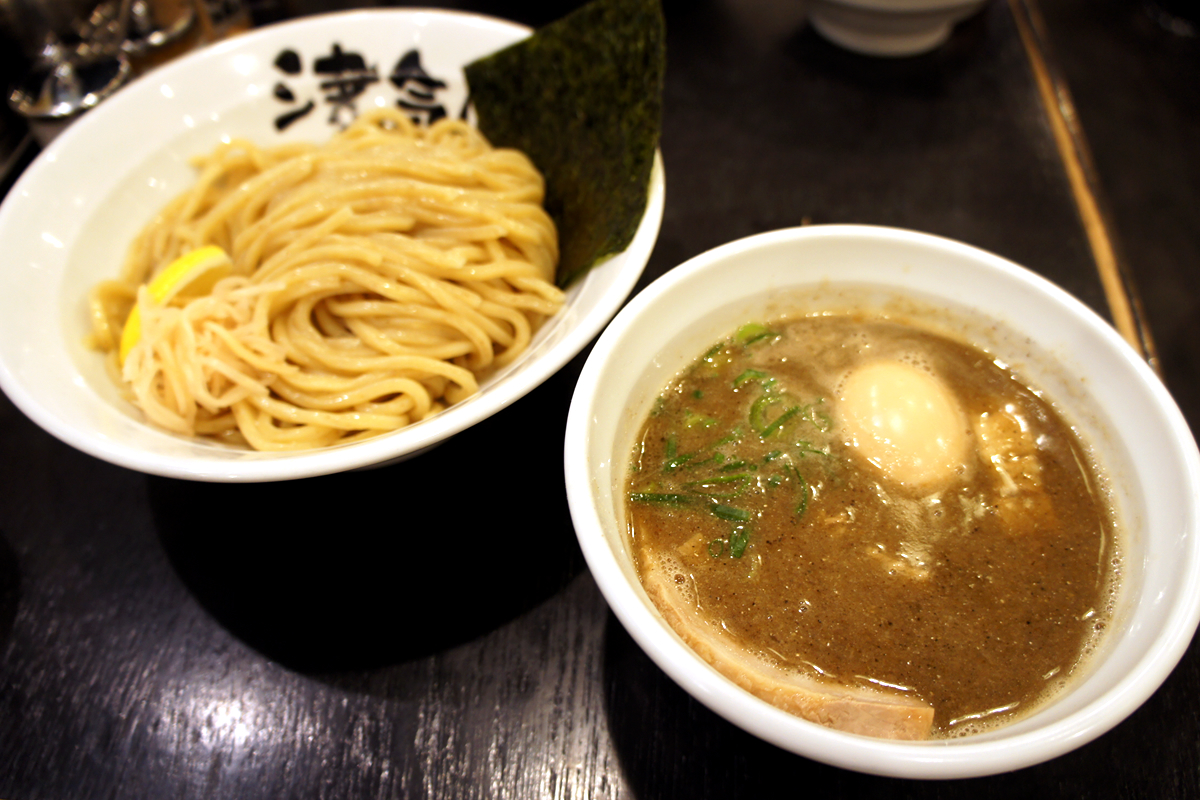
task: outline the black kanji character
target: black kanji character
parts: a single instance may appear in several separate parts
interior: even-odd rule
[[[435,90],[446,88],[446,83],[429,75],[421,65],[419,52],[414,49],[406,53],[397,63],[389,77],[390,82],[402,93],[396,104],[408,113],[415,124],[431,124],[446,116],[445,108],[436,101]]]
[[[376,69],[367,65],[360,54],[343,52],[339,45],[335,43],[331,55],[320,58],[315,62],[314,71],[319,75],[331,76],[319,84],[321,89],[328,92],[324,99],[333,106],[329,119],[331,123],[338,124],[343,128],[351,122],[357,114],[354,101],[370,84],[379,80]]]
[[[287,75],[299,75],[302,70],[302,61],[300,56],[295,50],[285,49],[280,52],[274,62],[274,66]],[[277,130],[282,131],[312,111],[315,107],[315,103],[310,99],[304,106],[287,112],[276,117],[274,123]],[[273,91],[275,98],[284,103],[294,103],[297,99],[291,88],[282,82],[277,82]]]

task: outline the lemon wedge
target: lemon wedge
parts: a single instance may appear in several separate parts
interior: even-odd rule
[[[161,304],[168,302],[177,295],[198,296],[209,293],[218,281],[230,274],[232,264],[228,255],[220,246],[210,245],[186,253],[172,262],[150,282],[147,288],[154,301]],[[135,305],[128,316],[122,332],[119,351],[119,360],[123,364],[129,352],[141,337],[141,325],[139,308]]]

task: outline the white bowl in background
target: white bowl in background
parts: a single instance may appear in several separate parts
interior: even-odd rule
[[[822,36],[845,48],[865,55],[895,57],[916,55],[936,49],[949,38],[955,25],[976,13],[985,5],[986,0],[810,0],[808,13],[811,23]]]
[[[121,398],[105,370],[102,357],[83,345],[89,326],[86,297],[95,282],[117,276],[129,241],[167,201],[191,184],[196,176],[187,159],[210,150],[224,137],[244,137],[262,146],[287,141],[324,141],[353,109],[397,104],[401,89],[388,78],[407,52],[417,51],[425,73],[444,82],[432,104],[457,117],[467,100],[463,65],[530,35],[526,27],[488,17],[449,11],[382,9],[318,15],[259,29],[200,50],[147,74],[83,116],[46,148],[9,192],[0,208],[0,388],[29,418],[68,444],[114,464],[157,475],[211,481],[265,481],[313,476],[380,464],[413,456],[501,410],[550,377],[594,338],[631,293],[653,249],[663,212],[664,184],[661,157],[655,160],[646,212],[628,250],[598,266],[569,289],[565,307],[539,330],[529,349],[511,365],[482,383],[480,393],[424,421],[363,442],[293,453],[256,452],[174,435],[147,425],[136,408]],[[329,104],[315,68],[319,58],[359,56],[374,76],[350,104]]]
[[[1160,686],[1192,640],[1200,614],[1200,454],[1185,420],[1158,378],[1110,325],[1068,293],[1025,268],[967,245],[926,234],[878,227],[829,225],[783,230],[742,239],[711,250],[668,272],[631,300],[606,329],[591,352],[575,389],[566,429],[565,474],[572,519],[589,568],[615,614],[635,640],[673,680],[721,716],[769,742],[812,759],[861,772],[908,778],[956,778],[1000,773],[1045,761],[1086,743],[1121,722]],[[1029,716],[995,730],[961,738],[923,742],[888,741],[839,732],[790,715],[743,691],[697,656],[663,620],[640,585],[628,546],[624,502],[628,463],[637,433],[660,390],[710,345],[749,320],[771,319],[787,312],[843,307],[850,304],[922,311],[1008,363],[1028,384],[1040,388],[1091,447],[1117,503],[1124,530],[1124,573],[1113,623],[1071,688]]]

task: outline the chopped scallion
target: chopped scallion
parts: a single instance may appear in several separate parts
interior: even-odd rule
[[[747,383],[753,381],[763,381],[770,377],[768,373],[755,369],[747,369],[735,378],[733,382],[733,387],[738,388]]]
[[[695,458],[697,454],[693,453],[686,453],[667,460],[664,464],[663,471],[671,471],[679,468]]]
[[[693,498],[686,494],[672,493],[644,492],[634,492],[629,495],[631,501],[638,502],[682,505],[690,503]]]
[[[717,424],[717,420],[711,417],[699,415],[689,410],[686,412],[683,423],[685,427],[691,429],[703,427],[704,428],[709,428],[713,427]]]
[[[730,521],[745,522],[751,520],[751,514],[747,511],[733,507],[720,504],[714,504],[711,508],[712,514],[716,517]]]
[[[740,426],[737,426],[726,436],[716,442],[711,446],[714,448],[719,447],[736,441],[741,437],[742,433]]]
[[[796,442],[795,449],[798,454],[802,457],[808,454],[826,456],[830,456],[829,452],[817,448],[806,440],[801,440]]]
[[[686,483],[684,485],[689,487],[693,486],[716,485],[721,485],[741,482],[746,480],[750,477],[748,473],[739,473],[735,474],[716,476]]]
[[[797,517],[802,517],[807,509],[810,491],[809,484],[794,466],[789,465],[789,469],[799,486],[800,500],[797,505],[794,512]]]
[[[752,344],[767,338],[777,336],[777,333],[761,323],[754,322],[748,323],[739,328],[735,335],[735,339],[739,344],[746,345]]]
[[[745,528],[740,526],[731,533],[729,538],[730,550],[730,555],[735,558],[741,558],[745,552],[749,539],[749,531]]]
[[[766,439],[776,432],[789,420],[800,412],[800,406],[791,406],[772,422],[760,431],[760,437]]]
[[[797,471],[796,476],[800,484],[800,490],[801,498],[795,510],[795,515],[800,518],[806,513],[810,492],[807,481]]]
[[[713,345],[709,350],[705,352],[701,359],[701,360],[706,362],[711,360],[716,355],[725,347],[725,341],[721,341]]]

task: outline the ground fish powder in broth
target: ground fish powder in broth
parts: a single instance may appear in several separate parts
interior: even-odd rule
[[[833,685],[873,688],[933,706],[933,737],[961,736],[1014,720],[1066,684],[1108,622],[1120,563],[1112,511],[1081,443],[1050,405],[984,352],[939,334],[886,318],[842,314],[747,325],[708,351],[663,392],[641,433],[630,470],[628,511],[635,555],[644,580],[651,567],[667,575],[716,631],[771,663]],[[905,436],[921,445],[918,457],[896,449]]]

